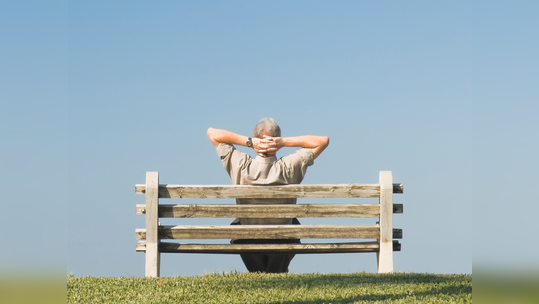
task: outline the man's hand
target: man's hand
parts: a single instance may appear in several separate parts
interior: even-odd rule
[[[273,137],[264,135],[263,138],[264,142],[265,140],[267,144],[269,149],[276,152],[282,148],[283,146],[284,148],[284,142],[282,138],[280,137]]]
[[[252,138],[253,147],[252,147],[255,152],[260,156],[265,158],[275,156],[277,152],[280,148],[284,146],[280,137],[272,137],[264,135],[263,139],[256,138]]]
[[[257,143],[255,145],[255,140],[253,137],[253,148],[258,155],[262,157],[271,157],[276,155],[277,151],[283,147],[284,145],[282,138],[278,137],[273,137],[264,135],[262,139],[256,139]]]
[[[253,146],[252,147],[253,149],[259,156],[264,157],[268,157],[266,153],[267,153],[267,147],[266,143],[264,143],[262,139],[256,138],[252,138],[252,142]]]

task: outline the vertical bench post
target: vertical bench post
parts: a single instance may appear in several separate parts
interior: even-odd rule
[[[380,227],[379,252],[377,253],[378,267],[378,273],[386,273],[393,272],[393,226],[392,222],[393,210],[393,184],[391,171],[381,171],[379,176],[380,190],[380,216],[379,221]]]
[[[159,241],[158,236],[158,204],[159,200],[158,196],[159,184],[159,179],[158,172],[146,172],[146,199],[145,203],[146,213],[146,234],[145,277],[159,277],[160,273],[160,254],[158,248]]]

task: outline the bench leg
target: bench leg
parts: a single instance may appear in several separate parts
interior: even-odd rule
[[[145,268],[145,277],[160,277],[160,253],[158,249],[159,240],[158,237],[158,197],[159,179],[158,172],[147,172],[146,177],[146,246],[145,261],[146,259]]]
[[[393,272],[393,229],[392,225],[393,207],[393,184],[391,171],[381,171],[379,179],[380,179],[380,236],[379,243],[380,247],[377,255],[378,273],[386,273]]]

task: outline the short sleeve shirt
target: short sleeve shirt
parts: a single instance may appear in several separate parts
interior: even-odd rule
[[[217,146],[217,152],[222,162],[225,169],[230,176],[234,185],[278,185],[299,184],[303,180],[308,166],[314,165],[314,155],[311,149],[300,149],[294,153],[279,159],[275,157],[263,158],[259,156],[253,158],[249,155],[235,149],[233,145],[222,143]],[[296,204],[296,198],[290,198],[284,199],[280,198],[278,199],[236,199],[237,204]],[[245,225],[254,224],[291,224],[291,219],[240,219],[240,223]]]

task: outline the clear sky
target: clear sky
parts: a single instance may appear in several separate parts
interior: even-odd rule
[[[395,271],[441,273],[472,273],[472,265],[539,265],[535,256],[539,246],[531,235],[538,209],[535,196],[537,161],[539,43],[537,14],[538,5],[531,1],[496,2],[488,1],[203,1],[25,1],[14,3],[5,0],[0,7],[0,90],[3,149],[1,159],[2,227],[9,250],[1,250],[0,269],[62,267],[67,260],[67,272],[79,276],[143,276],[145,254],[136,252],[135,228],[144,228],[144,216],[135,214],[135,205],[144,203],[144,196],[134,194],[134,185],[144,183],[145,171],[159,171],[161,184],[231,184],[206,134],[207,127],[224,128],[247,136],[261,117],[273,117],[281,126],[284,136],[327,135],[331,146],[311,166],[303,183],[377,183],[379,171],[392,170],[394,181],[404,184],[404,194],[394,195],[395,203],[404,203],[404,213],[394,215],[394,227],[403,229],[402,251],[394,254]],[[238,255],[162,254],[161,275],[192,275],[245,269]],[[338,255],[298,255],[289,268],[294,273],[376,271],[376,254],[342,254]],[[211,223],[228,224],[226,219]],[[294,150],[283,149],[281,156]]]

